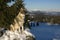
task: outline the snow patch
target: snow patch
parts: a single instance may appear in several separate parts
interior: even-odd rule
[[[17,31],[14,32],[7,30],[6,31],[3,35],[3,36],[0,37],[0,40],[26,40],[27,39],[27,35],[28,36],[34,37],[35,36],[28,31],[26,30],[28,29],[25,30],[21,33],[20,33]]]

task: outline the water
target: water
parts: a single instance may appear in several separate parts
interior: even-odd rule
[[[47,23],[39,23],[39,26],[35,26],[37,25],[31,27],[31,33],[35,35],[36,40],[60,40],[60,25],[50,24],[50,25]],[[36,24],[36,23],[35,22],[35,24]]]

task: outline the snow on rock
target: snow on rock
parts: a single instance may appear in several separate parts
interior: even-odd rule
[[[26,28],[24,32],[28,37],[28,35],[34,37],[35,39],[35,36],[34,35],[30,33],[30,29],[28,28]]]
[[[0,38],[0,40],[26,40],[27,38],[27,36],[29,36],[33,37],[33,34],[29,33],[31,32],[26,31],[26,30],[21,33],[20,33],[17,31],[14,32],[7,30],[6,31]]]
[[[26,39],[26,35],[22,36],[24,35],[18,33],[18,32],[6,31],[2,37],[0,37],[0,40],[25,40]]]

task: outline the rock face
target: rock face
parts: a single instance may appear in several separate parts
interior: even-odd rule
[[[31,33],[23,29],[25,28],[23,26],[25,14],[24,15],[24,10],[25,9],[21,8],[19,13],[14,20],[14,23],[10,25],[10,30],[6,30],[6,32],[3,28],[3,31],[1,33],[0,40],[33,40],[34,37],[33,36]],[[2,35],[2,33],[3,33],[3,34]]]

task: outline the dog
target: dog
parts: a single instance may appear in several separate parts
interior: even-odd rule
[[[13,31],[17,31],[22,32],[24,29],[23,25],[25,16],[23,8],[21,8],[19,13],[14,20],[14,23],[10,25],[10,30]]]

